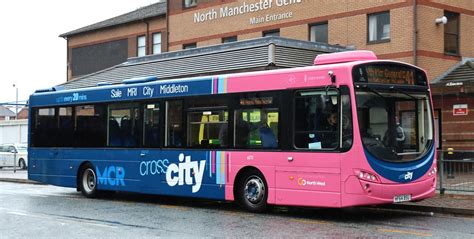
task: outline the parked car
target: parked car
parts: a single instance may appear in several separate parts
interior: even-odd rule
[[[22,169],[26,169],[28,165],[28,160],[27,145],[25,144],[2,144],[4,145],[0,145],[0,168],[7,167],[11,167],[16,166]]]

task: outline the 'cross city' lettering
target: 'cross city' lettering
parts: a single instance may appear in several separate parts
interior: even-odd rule
[[[192,185],[192,193],[195,193],[199,191],[201,186],[205,167],[206,160],[202,160],[198,163],[197,161],[191,161],[191,156],[184,156],[184,154],[180,154],[178,159],[180,163],[178,165],[174,164],[169,164],[166,174],[166,180],[169,186],[184,185],[186,182],[186,185]]]

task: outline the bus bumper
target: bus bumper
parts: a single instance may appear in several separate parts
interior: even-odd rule
[[[436,189],[436,178],[434,177],[415,182],[404,184],[387,184],[377,183],[361,180],[355,176],[351,176],[344,184],[344,188],[345,192],[342,196],[342,207],[369,205],[388,204],[406,201],[409,197],[409,201],[419,201],[434,196]],[[400,201],[400,198],[405,199]]]

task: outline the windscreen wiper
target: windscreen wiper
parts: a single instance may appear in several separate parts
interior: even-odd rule
[[[419,100],[419,99],[413,96],[405,91],[402,90],[398,88],[392,87],[394,88],[390,88],[393,89],[399,93],[400,93],[409,97],[415,100]]]
[[[377,91],[376,90],[369,87],[366,87],[366,89],[370,91],[372,93],[380,97],[385,100],[385,97],[382,95]]]

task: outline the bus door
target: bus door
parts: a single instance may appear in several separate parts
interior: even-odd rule
[[[293,118],[292,133],[293,137],[292,144],[295,150],[283,153],[276,169],[276,204],[299,205],[339,206],[340,202],[341,180],[341,151],[352,144],[352,120],[348,94],[341,97],[339,89],[330,88],[328,89],[320,89],[299,91],[295,92],[293,104]]]

